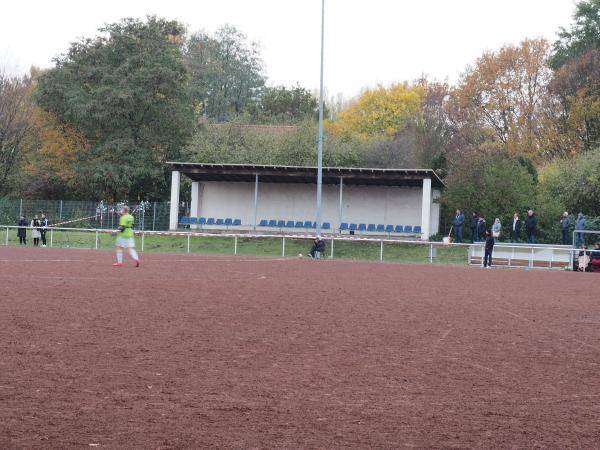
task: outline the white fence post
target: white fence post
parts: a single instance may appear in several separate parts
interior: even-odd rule
[[[145,237],[145,233],[146,232],[142,231],[141,244],[141,249],[142,253],[144,251]]]
[[[282,257],[285,257],[285,235],[282,239]]]
[[[8,246],[9,238],[9,229],[7,226],[6,231],[6,237],[5,241],[6,241],[5,245]]]
[[[332,236],[331,242],[330,257],[332,260],[334,256],[334,244],[335,240]]]
[[[50,232],[50,248],[54,247],[53,246],[53,229],[51,229]]]
[[[234,238],[234,255],[237,255],[238,242],[238,238],[236,235]]]
[[[97,230],[96,229],[95,236],[95,249],[98,250],[99,238],[99,234]]]
[[[430,263],[433,263],[433,243],[430,242],[429,247],[429,259]]]
[[[380,261],[383,261],[383,240],[381,240],[380,243]]]
[[[189,234],[187,234],[187,253],[190,253],[190,241],[191,235]]]
[[[534,247],[531,247],[531,254],[529,264],[529,268],[533,268],[534,251]]]

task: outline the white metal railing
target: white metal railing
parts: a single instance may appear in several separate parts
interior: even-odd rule
[[[439,248],[466,248],[466,260],[467,264],[473,264],[474,258],[482,258],[477,264],[483,264],[483,258],[484,242],[470,243],[450,243],[404,239],[396,239],[371,236],[356,236],[328,235],[325,240],[330,244],[330,258],[335,258],[335,242],[364,242],[379,243],[379,260],[384,261],[384,244],[401,245],[425,246],[428,250],[426,259],[432,264],[437,257]],[[186,252],[191,253],[191,238],[196,237],[220,237],[233,239],[233,253],[238,255],[239,239],[281,239],[281,255],[286,257],[286,239],[305,240],[314,240],[314,233],[283,234],[267,233],[263,234],[226,232],[222,233],[213,233],[202,231],[150,231],[134,230],[135,235],[140,238],[140,250],[144,251],[146,236],[180,236],[186,239]],[[513,244],[497,243],[494,248],[494,259],[503,258],[502,250],[511,249],[513,255],[517,249],[520,253],[525,250],[530,253],[528,266],[532,268],[536,267],[534,263],[536,250],[548,252],[550,257],[549,268],[553,268],[553,263],[564,259],[564,254],[568,255],[568,267],[572,270],[575,253],[581,250],[565,246],[549,246],[541,244]],[[54,247],[54,232],[76,232],[93,234],[93,249],[100,249],[100,236],[116,232],[114,230],[83,228],[54,227],[45,228],[49,236],[49,246]],[[33,227],[23,227],[8,225],[0,225],[0,229],[5,231],[5,245],[9,245],[9,234],[11,230],[15,232],[21,228],[32,231]],[[517,259],[509,256],[508,261],[508,267],[523,267],[510,264],[512,259]],[[547,262],[547,258],[542,260]]]

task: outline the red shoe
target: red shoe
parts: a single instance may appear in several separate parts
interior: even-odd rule
[[[140,265],[140,262],[141,261],[137,260],[135,262],[135,266],[137,269]]]
[[[123,266],[123,263],[116,262],[111,265],[117,267]]]

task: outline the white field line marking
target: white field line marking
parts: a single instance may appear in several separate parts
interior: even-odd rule
[[[567,334],[561,333],[553,329],[547,327],[526,317],[503,308],[497,307],[495,309],[501,312],[503,312],[521,320],[527,322],[536,326],[550,333],[562,338],[568,339],[579,344],[593,349],[598,351],[598,347],[590,344],[575,337]]]
[[[33,262],[80,262],[84,261],[91,262],[90,260],[72,259],[0,259],[0,263],[4,262],[9,263],[15,263],[24,262],[22,263],[28,262],[26,263]]]
[[[238,258],[229,258],[207,259],[158,259],[152,258],[146,259],[142,259],[142,262],[147,263],[183,262],[261,262],[267,262],[290,261],[296,260],[293,258],[263,258],[251,259],[240,257]],[[56,263],[67,262],[78,262],[99,263],[106,264],[105,260],[93,259],[13,259],[0,259],[0,263],[19,263],[42,262],[52,262]]]

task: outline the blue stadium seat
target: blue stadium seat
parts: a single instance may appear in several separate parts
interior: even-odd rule
[[[328,222],[324,222],[322,225],[322,229],[327,230],[331,229],[331,224]]]
[[[198,224],[198,221],[197,217],[190,217],[189,223],[191,224],[189,225],[194,225]]]
[[[372,232],[373,232],[377,229],[376,228],[375,224],[368,224],[367,229],[367,231]]]
[[[271,227],[276,227],[277,225],[277,220],[273,219],[271,219],[270,221],[269,219],[268,226]]]
[[[358,225],[358,231],[366,231],[367,227],[366,224],[362,223]]]
[[[285,220],[278,220],[276,226],[280,228],[284,228],[286,224]]]
[[[294,228],[295,226],[295,222],[292,220],[288,220],[285,225],[286,228]]]
[[[206,222],[206,225],[214,225],[215,223],[215,219],[213,218],[208,218]]]
[[[191,222],[190,221],[189,217],[185,216],[182,216],[180,219],[179,223],[183,225],[187,225]]]
[[[385,228],[385,232],[387,233],[391,233],[394,232],[394,226],[392,225],[387,225]]]
[[[220,218],[218,220],[217,218],[215,224],[220,226],[224,225],[224,219]]]
[[[301,221],[296,221],[295,226],[295,228],[304,228],[304,223]]]
[[[312,221],[305,221],[304,224],[304,228],[312,228],[313,226],[313,225]]]
[[[268,226],[268,220],[266,219],[262,219],[261,221],[260,219],[259,226],[264,227]]]
[[[384,232],[385,230],[385,225],[381,224],[378,224],[376,230],[378,232]]]
[[[356,231],[357,229],[357,224],[355,223],[350,223],[349,226],[349,230],[352,231]]]
[[[415,226],[413,230],[414,233],[419,234],[421,233],[421,226]]]
[[[404,228],[403,232],[406,233],[412,233],[413,229],[412,231],[412,226],[408,225],[406,226],[404,226]]]
[[[235,226],[241,226],[241,219],[237,218],[239,219],[234,219],[232,225]]]
[[[344,223],[346,222],[340,224],[340,231],[343,231],[348,230],[349,226],[348,227],[348,223]]]
[[[403,226],[401,225],[396,225],[394,231],[394,232],[398,233],[402,233],[403,231]]]
[[[205,225],[207,221],[208,220],[204,217],[199,217],[198,220],[198,224],[201,225]]]
[[[231,226],[233,223],[233,219],[229,218],[226,218],[224,222],[225,225],[227,226]]]

